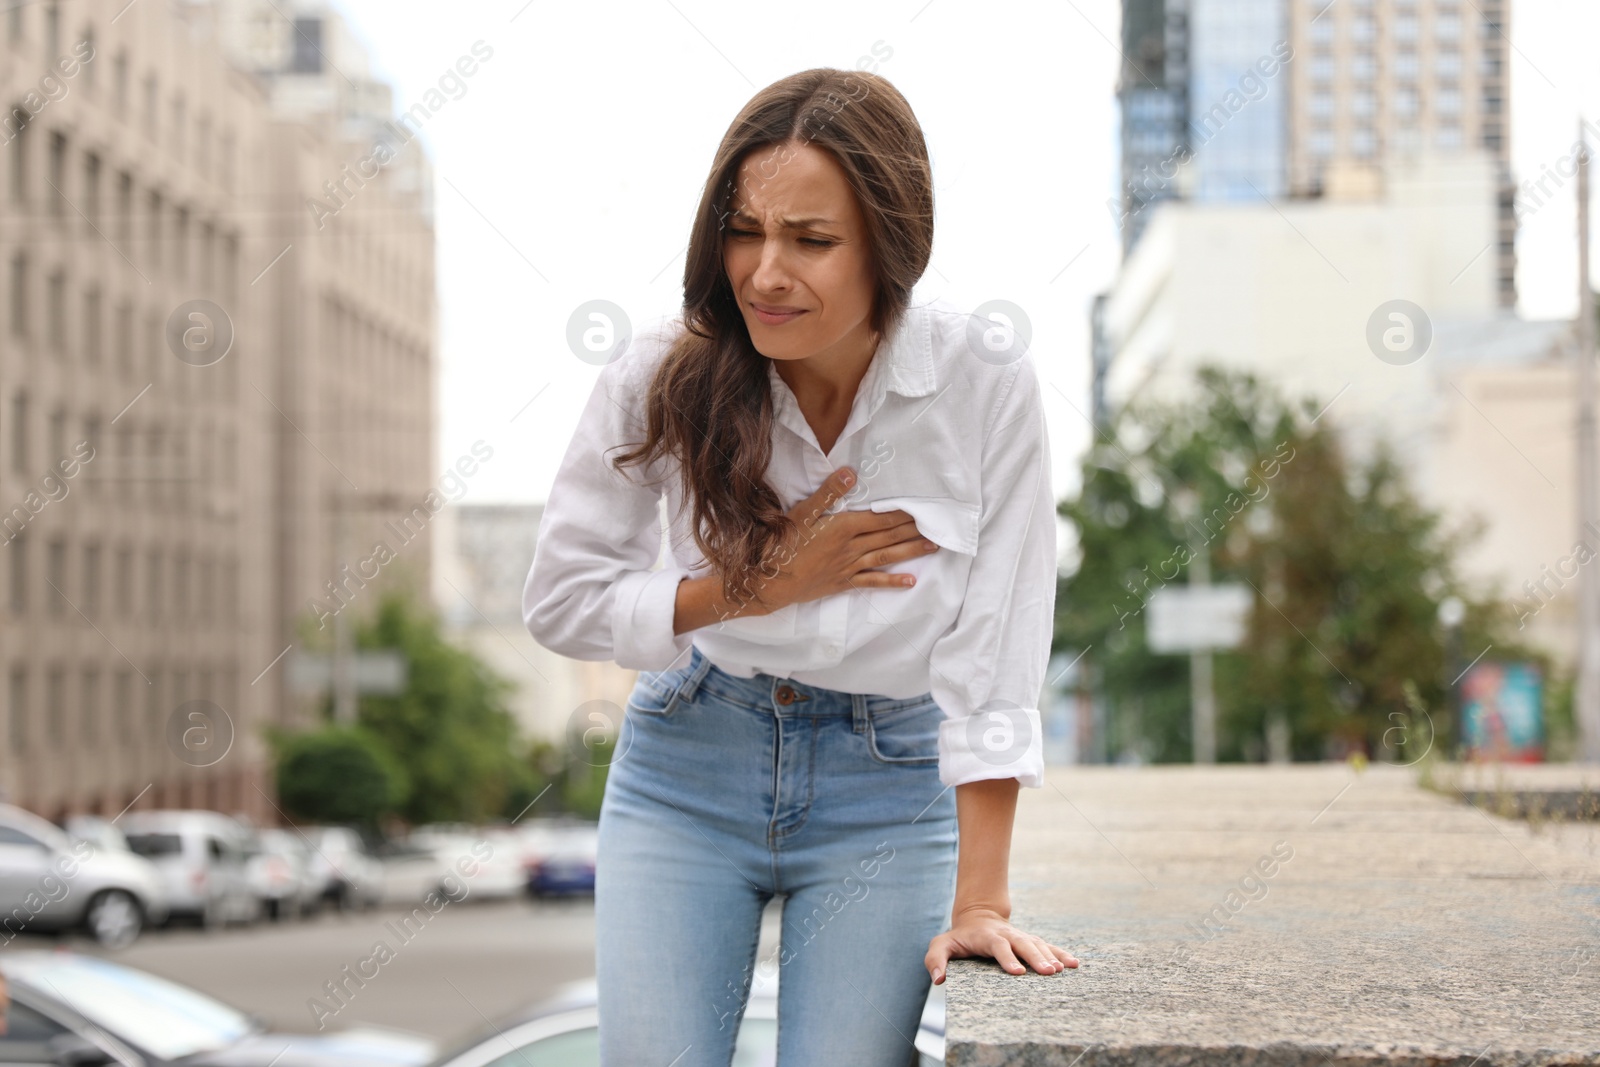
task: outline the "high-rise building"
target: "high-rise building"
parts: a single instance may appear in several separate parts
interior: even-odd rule
[[[1497,232],[1492,253],[1496,267],[1496,295],[1502,309],[1516,304],[1514,186],[1511,176],[1507,58],[1510,0],[1289,0],[1289,30],[1295,58],[1289,69],[1291,84],[1287,149],[1290,195],[1370,198],[1382,194],[1389,165],[1430,152],[1445,155],[1484,153],[1494,162]]]
[[[304,725],[304,704],[287,691],[282,655],[330,581],[357,602],[374,594],[345,579],[369,553],[360,510],[393,501],[392,518],[422,499],[434,477],[433,244],[425,161],[414,144],[357,189],[343,169],[363,148],[374,105],[341,99],[326,113],[281,104],[269,70],[232,61],[218,39],[219,7],[204,2],[129,4],[122,0],[12,4],[0,17],[0,269],[6,281],[0,296],[0,794],[47,816],[194,805],[276,820],[263,724]],[[311,207],[329,179],[350,190],[328,214]],[[427,583],[427,545],[398,549]],[[350,558],[334,552],[336,515],[349,521]],[[304,30],[297,17],[274,15],[285,39]]]
[[[1511,173],[1507,67],[1509,0],[1124,0],[1122,32],[1124,58],[1117,89],[1122,121],[1121,194],[1116,209],[1126,255],[1148,225],[1152,205],[1171,197],[1209,201],[1294,198],[1375,199],[1383,197],[1392,164],[1411,162],[1422,154],[1486,155],[1495,167],[1497,227],[1493,248],[1499,307],[1515,307],[1515,221]]]

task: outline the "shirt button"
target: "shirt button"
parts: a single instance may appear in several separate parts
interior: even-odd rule
[[[838,656],[841,650],[839,644],[829,643],[823,646],[823,651],[830,656]]]

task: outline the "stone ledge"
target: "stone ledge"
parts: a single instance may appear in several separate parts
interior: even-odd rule
[[[1008,975],[988,960],[952,960],[947,989],[947,1058],[954,1065],[1268,1064],[1313,1067],[1349,1064],[1468,1065],[1600,1064],[1600,827],[1546,834],[1417,787],[1414,770],[1376,765],[1359,773],[1335,764],[1285,767],[1052,768],[1044,789],[1023,791],[1012,853],[1013,921],[1072,950],[1082,965],[1057,975]]]

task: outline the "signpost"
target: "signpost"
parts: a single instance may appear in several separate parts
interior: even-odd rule
[[[401,651],[390,649],[359,652],[350,657],[351,688],[358,692],[391,695],[404,691],[408,677],[408,664]],[[334,687],[336,680],[334,657],[307,653],[295,648],[290,654],[286,666],[287,681],[291,691],[298,693],[323,693]],[[354,721],[353,700],[347,713],[335,715],[337,721],[348,724]]]
[[[1191,562],[1189,586],[1164,586],[1153,593],[1146,607],[1146,637],[1149,648],[1156,653],[1190,653],[1191,670],[1193,761],[1197,764],[1211,764],[1216,762],[1216,713],[1212,651],[1242,644],[1252,600],[1250,587],[1236,584],[1209,584],[1208,554],[1202,549]]]

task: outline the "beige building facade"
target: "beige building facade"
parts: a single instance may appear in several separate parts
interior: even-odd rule
[[[276,99],[272,70],[250,69],[218,44],[221,10],[212,6],[70,0],[14,6],[0,16],[0,88],[10,116],[0,141],[0,261],[7,277],[0,327],[0,544],[0,738],[0,788],[8,799],[54,819],[82,811],[113,815],[127,807],[207,807],[277,822],[264,725],[306,725],[314,702],[286,691],[282,657],[316,600],[359,608],[373,586],[403,573],[398,562],[364,582],[345,579],[370,554],[369,531],[424,499],[433,475],[435,349],[432,225],[420,145],[399,145],[399,163],[372,175],[331,218],[309,207],[348,161],[370,154],[370,136],[346,115],[287,109]],[[426,525],[413,519],[420,535],[401,551],[426,589]]]

